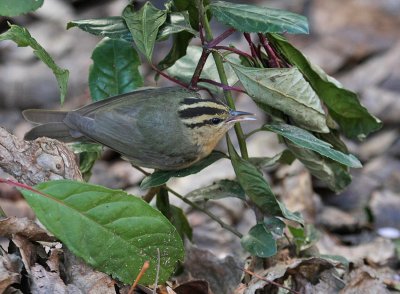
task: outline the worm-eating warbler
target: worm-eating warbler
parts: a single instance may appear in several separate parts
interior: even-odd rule
[[[191,91],[176,87],[167,88],[153,88],[141,90],[113,97],[93,103],[73,111],[59,111],[30,109],[22,112],[26,120],[39,124],[25,135],[25,139],[31,140],[44,136],[66,142],[79,141],[93,141],[104,145],[116,151],[135,165],[164,170],[171,170],[184,168],[209,155],[223,135],[238,121],[255,120],[250,113],[232,110],[222,103],[215,100],[202,99],[197,92]]]

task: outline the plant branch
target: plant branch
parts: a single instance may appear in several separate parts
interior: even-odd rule
[[[189,88],[193,88],[197,87],[197,84],[200,78],[200,76],[205,64],[210,53],[209,49],[203,48],[202,53],[195,70],[192,77],[191,82],[190,80]]]
[[[254,63],[254,57],[249,54],[236,48],[227,46],[215,46],[211,49],[219,50],[223,50],[230,51],[230,52],[235,53],[239,55],[247,58],[253,61]]]
[[[189,86],[181,81],[170,76],[162,71],[153,64],[151,63],[149,63],[152,69],[156,71],[159,74],[168,80],[177,84],[185,88],[189,88]]]
[[[223,84],[209,79],[205,79],[201,78],[200,77],[199,82],[203,82],[218,86],[224,90],[229,91],[234,91],[244,93],[246,93],[246,91],[245,91],[240,88]]]
[[[222,84],[228,85],[227,76],[224,69],[223,62],[221,57],[217,51],[213,51],[212,53],[217,69],[220,79]],[[248,153],[243,131],[239,123],[236,123],[234,127],[235,129],[236,135],[238,139],[239,145],[241,152],[241,154],[244,159],[248,159]],[[199,10],[201,13],[200,17],[201,17],[202,24],[205,30],[206,41],[211,42],[213,38],[212,32],[206,13],[204,13],[204,9],[202,1],[199,1]],[[230,91],[224,91],[224,95],[227,101],[228,105],[231,109],[235,109],[234,101]]]
[[[280,61],[279,59],[272,48],[269,44],[268,40],[266,38],[263,33],[258,33],[259,38],[261,43],[269,58],[268,62],[270,67],[273,68],[277,68],[281,67],[280,65]]]
[[[220,43],[225,39],[236,31],[236,29],[232,28],[230,28],[224,32],[220,35],[214,39],[213,39],[206,44],[206,46],[208,49],[212,49],[213,48]],[[205,17],[207,17],[206,14]],[[207,31],[206,34],[207,36]]]
[[[209,211],[203,208],[199,205],[191,201],[178,193],[167,186],[166,189],[177,197],[184,202],[194,208],[202,212],[218,223],[221,227],[231,232],[240,238],[244,237],[241,233],[231,226],[220,220],[220,218]]]

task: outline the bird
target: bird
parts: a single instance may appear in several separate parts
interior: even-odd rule
[[[254,114],[246,112],[233,110],[223,103],[215,99],[203,99],[198,92],[178,87],[161,87],[140,89],[129,93],[119,95],[92,103],[72,111],[65,111],[38,109],[28,109],[23,111],[23,115],[26,120],[38,125],[34,127],[25,134],[25,140],[33,140],[39,137],[47,137],[68,143],[73,142],[92,142],[99,143],[121,154],[124,159],[130,161],[133,165],[160,170],[178,170],[188,167],[209,155],[226,132],[237,122],[255,120]]]

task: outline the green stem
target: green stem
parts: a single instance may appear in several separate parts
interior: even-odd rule
[[[177,197],[184,202],[194,208],[202,212],[218,223],[221,227],[231,232],[240,238],[244,237],[241,233],[231,226],[220,220],[220,218],[209,211],[203,208],[199,205],[189,200],[177,192],[166,186],[166,189]]]
[[[199,9],[201,16],[202,23],[204,27],[205,33],[205,40],[210,43],[213,39],[212,31],[206,14],[204,9],[203,2],[199,0]],[[239,123],[236,123],[234,128],[237,136],[242,157],[245,159],[249,158],[244,134],[242,129]],[[214,50],[212,53],[217,69],[220,79],[222,84],[228,85],[227,75],[223,66],[223,62],[221,56]],[[228,104],[231,109],[235,109],[234,101],[230,91],[224,91],[224,95]]]

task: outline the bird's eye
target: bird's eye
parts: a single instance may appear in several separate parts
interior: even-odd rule
[[[220,123],[222,120],[223,119],[217,118],[216,117],[211,120],[212,124],[216,125]]]

